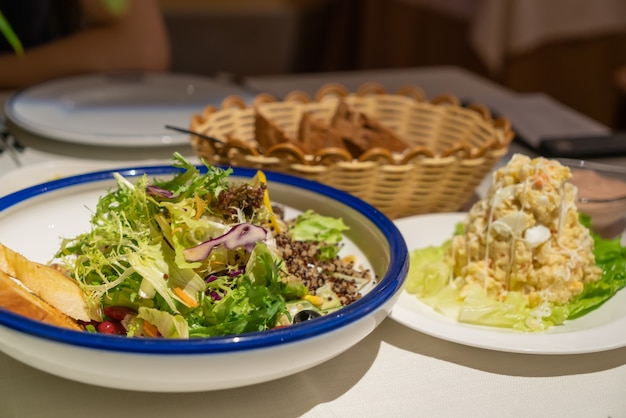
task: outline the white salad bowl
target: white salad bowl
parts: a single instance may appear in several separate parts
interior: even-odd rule
[[[399,295],[408,270],[408,251],[402,236],[394,224],[377,209],[350,195],[321,184],[277,173],[266,173],[271,200],[296,213],[310,209],[328,216],[341,217],[350,229],[345,233],[346,245],[342,251],[348,254],[355,254],[363,266],[371,269],[376,280],[361,299],[335,312],[313,320],[281,328],[232,336],[183,340],[179,339],[131,338],[62,329],[20,316],[0,308],[0,350],[19,361],[46,372],[80,382],[119,389],[160,392],[185,392],[223,389],[259,383],[297,373],[330,359],[352,347],[374,330],[387,316]],[[115,186],[113,171],[100,171],[49,182],[18,191],[0,199],[0,242],[34,261],[45,263],[51,259],[60,246],[61,237],[73,236],[88,230],[91,213],[99,197]],[[174,173],[175,168],[168,166],[152,166],[115,170],[127,178],[144,175],[163,178]],[[234,169],[232,178],[252,178],[256,171],[247,169]]]

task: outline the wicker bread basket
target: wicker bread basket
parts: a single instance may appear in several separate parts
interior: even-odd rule
[[[192,134],[191,142],[197,155],[213,165],[240,166],[285,173],[317,181],[351,193],[376,207],[392,219],[418,214],[459,210],[473,195],[475,189],[494,165],[506,152],[513,135],[509,121],[503,118],[493,120],[488,110],[480,105],[461,106],[457,97],[444,95],[427,102],[420,87],[407,86],[392,94],[387,94],[380,85],[367,83],[352,94],[342,86],[334,84],[323,86],[313,99],[301,92],[292,92],[281,102],[266,94],[258,95],[250,107],[237,95],[225,99],[221,109],[209,105],[201,114],[192,115],[190,130],[213,137],[216,142]],[[261,115],[279,132],[287,138],[295,138],[303,114],[308,113],[327,124],[334,114],[340,100],[357,110],[373,118],[407,142],[409,146],[404,152],[393,152],[383,147],[369,149],[356,158],[343,148],[327,147],[308,153],[292,141],[262,149],[257,139],[264,132],[256,132],[257,115]]]

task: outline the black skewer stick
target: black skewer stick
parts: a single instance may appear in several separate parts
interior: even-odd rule
[[[202,138],[209,140],[215,143],[222,144],[222,145],[226,143],[226,142],[222,140],[202,133],[196,132],[183,128],[170,125],[165,125],[165,128],[183,133],[186,133],[191,135],[195,135]]]

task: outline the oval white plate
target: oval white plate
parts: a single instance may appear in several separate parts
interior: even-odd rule
[[[190,136],[165,129],[164,124],[187,127],[193,114],[202,112],[206,105],[220,106],[226,96],[237,95],[248,99],[252,96],[240,87],[219,82],[208,78],[178,74],[99,74],[65,78],[37,85],[17,93],[8,100],[5,106],[6,117],[19,127],[39,136],[60,141],[86,145],[131,147],[136,146],[168,146],[187,143]]]
[[[598,309],[582,317],[540,333],[526,333],[513,330],[462,324],[437,312],[414,296],[403,290],[398,301],[392,310],[390,317],[405,326],[432,336],[453,342],[470,346],[501,351],[534,354],[571,354],[597,352],[614,349],[626,346],[626,291],[623,290]],[[432,245],[439,245],[452,236],[456,224],[464,219],[465,213],[448,213],[416,216],[400,219],[395,221],[406,241],[410,251]]]

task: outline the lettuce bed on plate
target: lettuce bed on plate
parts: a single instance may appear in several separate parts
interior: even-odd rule
[[[410,255],[410,266],[405,288],[408,293],[415,294],[420,300],[439,312],[463,323],[508,328],[524,331],[540,331],[572,319],[580,317],[598,308],[626,285],[626,247],[621,246],[619,238],[607,240],[592,232],[596,264],[604,271],[600,280],[586,284],[583,291],[570,302],[562,305],[544,304],[538,308],[529,307],[525,296],[518,292],[509,292],[505,300],[499,301],[489,297],[483,288],[477,285],[470,286],[464,299],[458,290],[450,284],[450,267],[443,259],[451,241],[446,241],[440,246],[432,246],[412,251]],[[590,219],[581,214],[581,223],[590,228]],[[463,226],[458,224],[456,234],[462,233]]]

